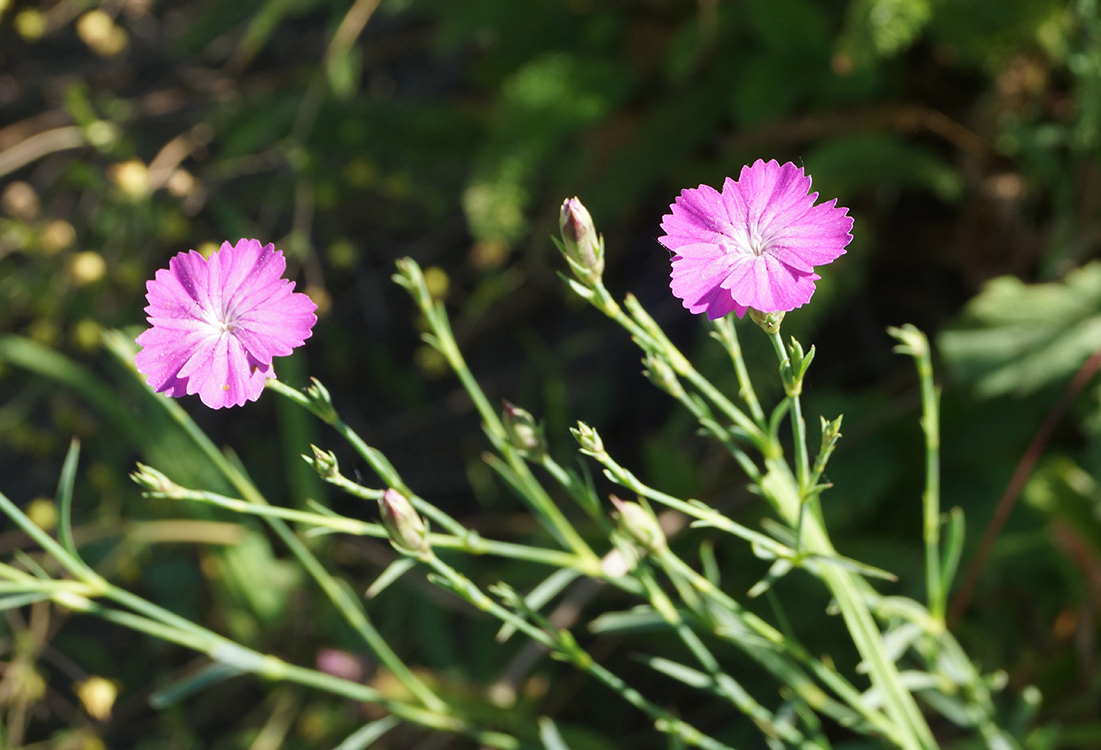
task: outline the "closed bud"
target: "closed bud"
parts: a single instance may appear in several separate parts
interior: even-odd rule
[[[590,214],[578,198],[574,197],[565,201],[562,205],[560,217],[560,229],[564,254],[575,276],[586,285],[592,286],[600,281],[604,268],[604,248],[603,239],[597,233]]]
[[[310,446],[313,453],[312,457],[304,455],[302,457],[318,474],[321,478],[327,481],[331,481],[339,476],[339,469],[337,460],[334,453],[330,451],[325,451],[312,444]]]
[[[656,517],[647,509],[636,503],[621,500],[614,495],[610,497],[618,512],[618,519],[621,530],[644,549],[653,554],[662,554],[668,549],[665,535]]]
[[[582,452],[595,457],[605,453],[605,451],[602,440],[596,430],[583,422],[578,421],[578,428],[571,428],[570,431],[577,441]]]
[[[516,449],[533,458],[540,458],[546,454],[546,444],[542,428],[536,423],[533,416],[527,411],[512,404],[505,400],[502,415],[502,421],[508,435],[509,443]]]
[[[748,312],[752,320],[767,333],[771,335],[779,332],[781,323],[785,315],[783,311],[765,313],[749,307]]]
[[[168,497],[179,497],[185,492],[183,488],[171,480],[164,474],[139,462],[137,464],[138,470],[130,474],[130,479],[149,492]]]
[[[386,528],[394,545],[403,550],[416,554],[426,553],[430,548],[426,526],[408,499],[394,488],[388,488],[379,500],[380,511],[383,524]]]
[[[665,359],[650,353],[644,360],[645,369],[644,374],[656,385],[667,393],[678,398],[684,395],[684,391],[673,369]]]
[[[306,395],[309,400],[311,410],[321,419],[328,424],[333,424],[337,421],[338,416],[331,400],[330,394],[320,381],[311,377],[311,384],[306,390]]]

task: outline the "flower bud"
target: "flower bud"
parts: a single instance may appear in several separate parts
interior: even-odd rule
[[[502,421],[508,435],[509,442],[513,447],[532,458],[539,458],[545,455],[547,449],[543,429],[535,421],[534,417],[527,411],[505,400],[502,415]]]
[[[392,543],[400,549],[416,554],[424,553],[430,550],[427,531],[424,523],[408,499],[395,489],[389,487],[378,501],[383,524],[389,533]]]
[[[786,313],[782,311],[764,313],[753,308],[749,308],[748,312],[752,320],[767,333],[771,335],[779,332],[781,323]]]
[[[662,357],[649,353],[644,360],[645,369],[644,374],[650,381],[667,393],[677,398],[682,397],[685,392],[668,361]]]
[[[339,476],[339,469],[337,460],[334,453],[330,451],[325,451],[312,444],[310,446],[313,452],[313,457],[303,455],[302,457],[318,474],[323,479],[327,481],[331,481]]]
[[[624,501],[613,495],[609,498],[617,509],[619,525],[626,534],[644,549],[653,554],[661,554],[668,550],[665,535],[656,517],[647,509],[636,503]]]
[[[164,474],[139,462],[137,464],[138,470],[130,474],[130,479],[149,492],[172,498],[181,496],[185,490],[170,479]]]
[[[570,431],[577,441],[582,452],[592,456],[597,457],[605,452],[602,440],[596,430],[583,422],[578,421],[578,428],[571,428]]]
[[[564,254],[575,276],[584,283],[591,286],[600,281],[604,268],[604,249],[603,238],[598,235],[589,212],[579,200],[575,197],[565,201],[562,205],[560,217],[560,229]]]
[[[328,424],[333,424],[337,421],[338,416],[332,403],[330,394],[320,381],[315,378],[311,377],[311,384],[306,390],[306,395],[309,401],[311,410],[320,418]]]

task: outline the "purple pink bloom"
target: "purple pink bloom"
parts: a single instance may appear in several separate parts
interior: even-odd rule
[[[226,242],[207,259],[193,250],[171,258],[168,269],[160,269],[147,284],[148,320],[152,327],[136,339],[143,348],[136,356],[136,366],[155,390],[174,397],[197,393],[209,408],[220,408],[257,400],[268,378],[276,378],[272,365],[273,357],[288,355],[311,335],[316,306],[307,295],[294,292],[294,282],[281,278],[287,266],[282,252],[253,239],[240,239],[235,246]]]
[[[741,318],[750,307],[764,313],[790,311],[808,302],[815,290],[815,266],[830,263],[845,252],[854,220],[833,200],[815,206],[818,193],[810,193],[811,179],[795,164],[758,161],[742,168],[738,181],[726,178],[721,193],[706,185],[683,190],[660,225],[666,234],[658,240],[672,252],[671,290],[692,313],[706,312],[712,321],[734,311]]]

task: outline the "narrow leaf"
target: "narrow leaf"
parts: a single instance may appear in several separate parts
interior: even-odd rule
[[[544,746],[545,750],[571,750],[561,736],[553,720],[548,717],[539,717],[538,721],[540,732],[540,739]]]
[[[409,557],[401,557],[389,565],[386,569],[365,592],[365,598],[370,599],[375,597],[383,591],[390,585],[416,565],[416,560]]]
[[[388,716],[382,719],[366,724],[344,740],[333,750],[363,750],[368,747],[401,721],[395,716]]]
[[[570,583],[578,577],[578,571],[570,568],[564,568],[558,570],[533,589],[524,599],[525,604],[534,611],[539,610]],[[495,637],[498,642],[505,642],[515,633],[516,627],[510,623],[505,622]]]
[[[213,685],[244,673],[243,671],[229,664],[221,662],[212,662],[190,675],[152,694],[149,699],[150,705],[156,709],[162,709],[175,704]]]
[[[62,547],[74,557],[80,559],[73,539],[71,517],[72,497],[79,458],[80,448],[79,440],[75,436],[72,440],[61,471],[56,497],[56,501],[59,511],[58,537]]]

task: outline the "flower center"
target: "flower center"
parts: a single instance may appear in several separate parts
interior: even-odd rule
[[[725,244],[728,250],[742,255],[749,255],[753,257],[758,257],[766,253],[770,248],[770,238],[763,237],[757,226],[748,224],[741,226],[731,226],[727,235],[731,241]]]
[[[214,303],[209,308],[201,306],[201,318],[220,336],[226,334],[233,334],[238,326],[237,315],[231,304],[221,303]]]

